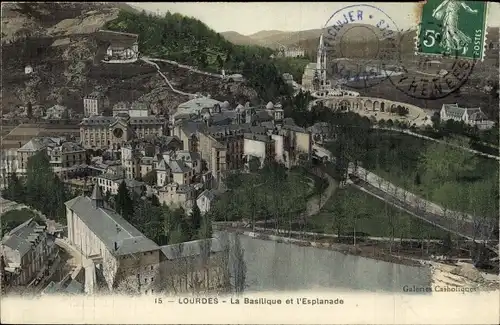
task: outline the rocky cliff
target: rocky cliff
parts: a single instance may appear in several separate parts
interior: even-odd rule
[[[153,67],[141,61],[130,64],[108,64],[100,62],[107,44],[100,43],[95,37],[95,31],[101,29],[105,23],[116,18],[120,10],[137,11],[124,3],[10,3],[2,6],[2,72],[3,78],[2,101],[2,112],[7,112],[18,106],[24,106],[28,102],[48,107],[59,103],[81,113],[83,108],[82,97],[96,89],[102,90],[108,97],[111,105],[119,101],[135,101],[140,99],[163,111],[167,111],[190,98],[172,92]],[[246,100],[255,99],[256,92],[244,85],[227,85],[218,78],[193,73],[186,69],[170,67],[166,65],[162,70],[168,78],[174,80],[177,89],[189,92],[197,92],[210,93],[214,99],[229,100],[239,98]],[[25,74],[26,66],[32,66],[33,73]]]

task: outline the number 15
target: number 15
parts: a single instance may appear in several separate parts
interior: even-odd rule
[[[433,47],[437,41],[435,40],[440,38],[440,33],[437,33],[433,30],[426,30],[424,35],[424,39],[423,44],[425,47]]]

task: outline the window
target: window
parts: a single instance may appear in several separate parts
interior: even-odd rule
[[[153,266],[152,264],[150,267],[150,268],[152,271],[154,267]]]

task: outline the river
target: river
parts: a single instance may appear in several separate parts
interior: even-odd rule
[[[404,285],[428,286],[431,284],[431,270],[426,267],[414,267],[384,262],[357,256],[347,255],[339,252],[311,247],[306,247],[240,236],[241,243],[244,250],[244,257],[247,269],[246,280],[246,292],[312,290],[329,290],[333,291],[352,290],[375,292],[401,292]],[[234,241],[234,234],[230,234],[231,241]]]

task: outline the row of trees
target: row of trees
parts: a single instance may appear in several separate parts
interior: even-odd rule
[[[39,211],[51,219],[64,224],[66,223],[66,212],[64,202],[73,197],[75,193],[68,189],[56,174],[54,173],[50,164],[49,158],[45,152],[39,152],[28,159],[25,178],[19,178],[16,173],[12,173],[9,178],[6,190],[2,193],[5,198],[14,201],[25,204]]]

